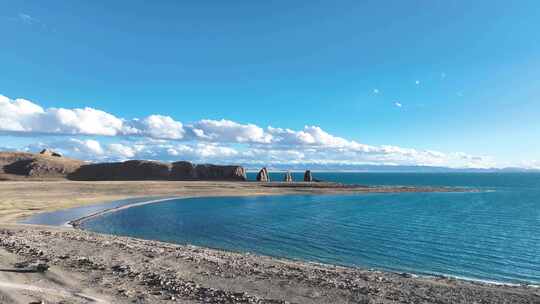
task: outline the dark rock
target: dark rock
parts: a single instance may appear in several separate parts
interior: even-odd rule
[[[246,174],[244,168],[240,166],[227,166],[206,164],[196,165],[186,161],[180,161],[172,164],[170,179],[175,180],[237,180],[242,181],[246,180]]]
[[[31,262],[25,261],[21,262],[18,262],[14,264],[14,267],[17,268],[25,268],[30,267],[28,266],[32,263]]]
[[[39,262],[19,262],[14,264],[15,269],[11,270],[7,270],[8,271],[12,272],[29,273],[42,273],[46,272],[49,268],[48,264],[42,261],[37,261]],[[6,271],[6,270],[5,268],[4,271]]]
[[[43,149],[39,154],[46,156],[61,157],[63,156],[59,153],[49,149]]]
[[[129,160],[131,161],[108,163],[88,164],[82,166],[77,170],[68,176],[69,179],[78,180],[165,180],[169,179],[171,169],[171,165],[167,163],[163,163],[155,161]]]
[[[242,166],[220,165],[203,164],[201,165],[196,165],[195,169],[196,175],[195,179],[206,180],[236,180],[243,181],[247,180],[245,170]]]
[[[34,266],[37,272],[44,272],[48,270],[50,266],[45,263],[38,263]]]
[[[270,180],[269,175],[268,177],[268,172],[266,168],[267,167],[263,167],[259,172],[257,175],[256,180],[260,182],[269,182]]]
[[[310,170],[306,170],[304,176],[304,181],[307,182],[311,182],[313,181],[313,177],[311,172]]]
[[[15,176],[46,178],[67,178],[73,180],[86,180],[90,181],[107,180],[219,180],[246,181],[246,172],[242,166],[227,166],[206,164],[197,165],[184,161],[176,162],[172,164],[154,161],[132,160],[123,162],[101,163],[91,164],[57,155],[50,150],[46,149],[37,154],[18,152],[0,152],[0,174],[11,178]]]
[[[240,166],[223,166],[206,164],[204,165],[194,165],[185,161],[176,162],[172,164],[153,161],[130,160],[125,162],[93,164],[85,165],[69,176],[70,179],[77,180],[235,180],[242,181],[246,180],[245,169]]]
[[[114,265],[110,268],[114,271],[117,272],[125,272],[130,270],[130,266],[128,265]]]
[[[180,162],[176,162],[172,163],[171,176],[170,174],[171,179],[176,180],[194,180],[198,178],[197,173],[196,166],[189,162],[185,161],[178,161]]]

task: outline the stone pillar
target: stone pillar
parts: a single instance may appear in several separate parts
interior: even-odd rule
[[[267,169],[264,166],[259,172],[256,177],[257,181],[262,182],[269,182],[270,180],[269,178]]]
[[[313,180],[313,178],[310,170],[306,170],[304,176],[304,182],[312,182]]]

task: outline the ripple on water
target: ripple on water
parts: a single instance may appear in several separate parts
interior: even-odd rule
[[[538,237],[540,230],[540,191],[527,190],[528,194],[516,189],[512,191],[450,194],[442,193],[427,193],[302,196],[211,198],[200,198],[177,200],[131,208],[92,219],[83,224],[84,228],[96,231],[181,243],[188,243],[230,250],[256,252],[262,254],[328,263],[429,274],[441,274],[490,281],[517,283],[540,283],[540,243]]]

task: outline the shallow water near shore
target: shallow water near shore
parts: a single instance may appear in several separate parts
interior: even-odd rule
[[[191,244],[215,248],[342,265],[430,275],[445,275],[480,280],[509,283],[540,284],[540,174],[404,174],[375,173],[348,176],[348,183],[383,184],[383,180],[393,184],[474,187],[484,191],[473,193],[416,193],[329,195],[293,195],[254,197],[189,198],[130,208],[91,219],[83,223],[83,228],[94,231],[183,244]]]
[[[117,208],[148,201],[166,199],[163,197],[146,197],[144,198],[133,198],[121,200],[78,207],[55,211],[40,213],[20,221],[18,223],[27,224],[32,224],[56,226],[69,226],[69,222],[73,220],[114,208]]]

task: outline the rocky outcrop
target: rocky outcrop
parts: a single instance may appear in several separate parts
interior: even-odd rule
[[[60,153],[53,151],[49,149],[44,149],[39,153],[42,155],[47,156],[58,157],[62,157],[62,155]]]
[[[171,176],[170,174],[171,179],[178,180],[192,180],[197,178],[197,174],[196,165],[186,161],[180,161],[172,163]]]
[[[0,152],[0,169],[3,169],[4,167],[5,166],[21,160],[24,160],[36,158],[36,155],[31,153],[21,152]]]
[[[172,163],[165,163],[156,161],[132,160],[123,162],[101,163],[90,164],[85,162],[64,157],[50,150],[46,149],[37,154],[18,152],[0,152],[0,180],[18,179],[27,177],[50,178],[67,178],[73,180],[86,180],[90,181],[109,180],[217,180],[242,181],[246,180],[246,172],[242,166],[226,166],[206,164],[197,165],[184,161]]]
[[[246,180],[245,171],[243,167],[237,166],[201,165],[195,165],[189,162],[183,161],[172,163],[173,164],[154,161],[131,160],[123,162],[92,164],[85,165],[69,176],[70,179],[77,180],[233,180],[241,181]]]
[[[195,165],[186,161],[180,161],[172,164],[170,179],[175,180],[234,180],[243,181],[247,179],[245,169],[240,166],[226,166],[206,164]]]
[[[311,182],[313,181],[313,177],[312,174],[310,170],[306,170],[304,176],[304,182]]]
[[[60,178],[65,177],[78,169],[84,162],[77,160],[55,156],[52,154],[37,154],[17,152],[0,152],[0,173],[28,177],[51,178]]]
[[[165,180],[169,179],[171,170],[171,164],[153,161],[133,160],[122,162],[105,163],[89,164],[81,166],[80,168],[68,176],[69,179],[76,180]]]
[[[263,167],[259,172],[257,175],[256,180],[260,182],[269,182],[270,180],[266,167]]]
[[[292,176],[290,172],[286,172],[286,173],[284,177],[284,182],[293,182],[293,180]]]
[[[210,180],[233,180],[246,181],[246,173],[244,168],[240,166],[228,166],[205,164],[196,165],[195,169],[196,175],[195,179]]]

